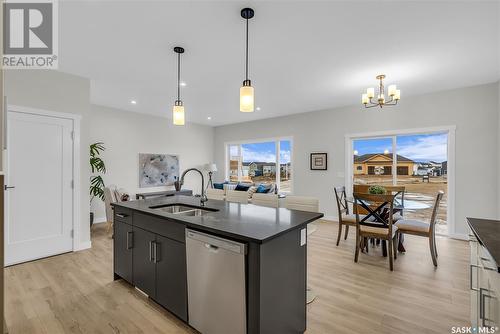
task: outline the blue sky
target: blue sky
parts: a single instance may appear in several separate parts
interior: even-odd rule
[[[447,133],[439,133],[437,134],[411,135],[397,136],[397,153],[410,159],[421,162],[430,160],[438,162],[447,161]],[[392,138],[378,138],[376,139],[369,139],[355,140],[353,144],[353,149],[360,155],[371,153],[382,153],[386,150],[392,153]]]
[[[246,144],[242,144],[243,162],[275,162],[276,158],[276,151],[275,142],[264,142],[262,143]],[[280,157],[281,163],[286,163],[290,162],[291,149],[291,145],[290,141],[280,141]]]

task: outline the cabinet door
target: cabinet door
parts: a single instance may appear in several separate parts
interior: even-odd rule
[[[136,227],[133,228],[134,236],[133,267],[133,284],[142,291],[152,298],[155,298],[155,274],[156,274],[154,258],[154,250],[155,234]]]
[[[156,259],[157,263],[156,274],[156,301],[183,320],[187,322],[187,282],[186,255],[185,244],[177,241],[160,236],[157,236],[156,251]]]
[[[132,282],[132,261],[133,235],[132,226],[125,223],[119,221],[115,221],[114,226],[113,258],[114,264],[114,273],[130,283]]]

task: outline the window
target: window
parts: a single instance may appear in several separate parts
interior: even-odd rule
[[[228,181],[235,182],[247,182],[257,184],[276,184],[279,193],[290,193],[292,190],[292,163],[291,159],[292,143],[291,139],[281,139],[228,144],[226,145],[227,159],[226,165],[227,167],[226,173]]]
[[[358,186],[380,185],[385,186],[401,185],[405,186],[405,200],[407,204],[411,202],[414,208],[405,210],[403,215],[408,219],[428,220],[431,215],[435,197],[438,191],[444,191],[445,195],[437,212],[437,219],[436,232],[444,234],[448,233],[447,220],[448,181],[447,174],[448,158],[447,154],[448,138],[448,132],[437,132],[433,133],[422,133],[403,135],[394,134],[386,137],[366,138],[352,138],[353,158],[353,186]]]

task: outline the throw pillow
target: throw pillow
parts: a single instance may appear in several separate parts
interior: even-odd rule
[[[234,190],[237,191],[248,191],[250,187],[250,186],[245,185],[241,184],[238,184]]]
[[[268,193],[270,190],[272,186],[273,185],[260,184],[257,189],[256,193]]]

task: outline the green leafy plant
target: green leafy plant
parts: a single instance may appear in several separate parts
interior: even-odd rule
[[[384,187],[377,185],[373,185],[375,186],[370,186],[368,189],[368,193],[371,194],[386,194],[386,189]]]
[[[106,173],[106,169],[105,164],[100,155],[105,149],[104,143],[100,142],[95,143],[90,145],[90,163],[92,175],[90,179],[90,189],[91,201],[96,197],[104,201],[104,189],[105,185],[103,180],[102,175]]]

